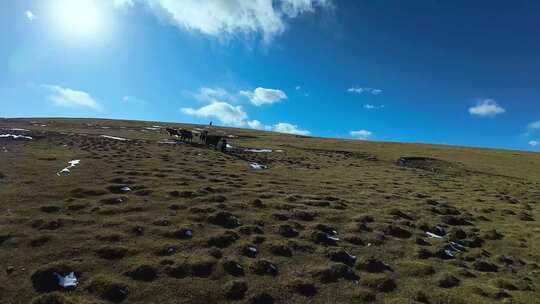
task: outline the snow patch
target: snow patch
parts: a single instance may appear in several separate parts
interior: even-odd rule
[[[58,176],[65,175],[70,175],[70,169],[80,164],[80,160],[72,160],[67,163],[70,165],[64,168],[58,172],[57,173]]]
[[[129,139],[118,137],[111,136],[105,135],[100,135],[100,137],[116,140],[123,141],[129,141]]]
[[[0,138],[9,138],[11,137],[13,139],[25,139],[32,140],[33,138],[29,136],[18,135],[12,134],[0,134]]]

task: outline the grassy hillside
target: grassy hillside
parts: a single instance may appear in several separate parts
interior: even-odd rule
[[[25,135],[34,139],[0,137],[0,257],[1,265],[0,303],[10,303],[314,303],[536,303],[540,294],[540,209],[540,154],[536,153],[432,145],[322,139],[242,129],[212,127],[210,133],[226,135],[232,148],[223,153],[195,142],[191,144],[174,142],[161,128],[169,125],[195,130],[204,126],[120,120],[77,119],[4,119],[0,121],[0,134]],[[73,270],[80,281],[74,291],[60,288],[55,274],[66,275]],[[72,160],[80,160],[80,164],[70,169],[70,174],[56,174]],[[266,169],[254,170],[249,163],[267,165]],[[273,152],[252,152],[245,149],[269,149]]]

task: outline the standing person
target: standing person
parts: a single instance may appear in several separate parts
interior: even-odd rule
[[[212,126],[212,121],[210,121],[209,126]]]

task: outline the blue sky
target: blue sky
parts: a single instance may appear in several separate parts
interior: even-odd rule
[[[420,142],[540,151],[540,3],[531,1],[409,1],[271,0],[215,0],[51,0],[43,1],[0,1],[0,117],[41,117],[54,116],[119,118],[216,124],[319,136],[391,141]]]

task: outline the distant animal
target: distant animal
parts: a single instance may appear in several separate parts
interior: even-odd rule
[[[180,140],[183,141],[187,141],[192,142],[193,136],[193,135],[192,131],[181,129],[179,130],[180,136]]]
[[[206,145],[210,145],[214,146],[217,151],[218,145],[222,139],[222,136],[216,135],[206,135],[204,141],[204,142]]]
[[[165,129],[166,131],[169,135],[170,136],[178,136],[180,135],[177,129],[172,128],[168,127]]]
[[[221,142],[221,152],[226,152],[227,146],[227,141],[225,137],[222,137]]]
[[[200,143],[206,143],[206,139],[208,135],[208,131],[207,130],[203,130],[199,135],[199,139]]]

